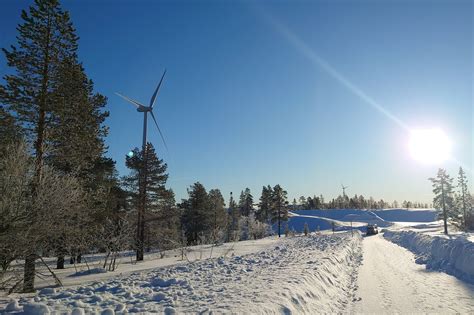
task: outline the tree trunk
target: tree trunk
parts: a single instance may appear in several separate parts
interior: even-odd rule
[[[34,292],[35,270],[35,266],[36,254],[29,253],[25,258],[24,273],[24,277],[23,292],[25,293],[29,293]]]
[[[65,258],[64,255],[59,255],[57,259],[57,265],[56,269],[64,269]]]
[[[467,232],[467,228],[466,215],[466,207],[467,209],[466,202],[466,198],[465,193],[463,187],[462,189],[462,193],[463,209],[463,219],[464,231]]]
[[[32,186],[33,198],[36,198],[36,191],[41,181],[44,148],[43,144],[46,124],[46,97],[48,90],[50,59],[49,52],[50,54],[51,24],[51,16],[48,14],[46,41],[44,51],[44,60],[42,72],[42,76],[41,89],[38,100],[39,109],[38,112],[38,121],[36,126],[37,136],[34,144],[36,157],[35,162],[35,178]],[[33,243],[33,248],[29,250],[25,258],[24,273],[24,281],[23,292],[34,292],[35,270],[35,266],[36,254],[34,253],[35,249]]]
[[[443,212],[444,230],[444,234],[447,235],[448,235],[447,218],[447,212],[445,200],[444,182],[441,182],[442,196]]]
[[[278,209],[278,235],[280,239],[281,236],[281,223],[280,210],[280,206]]]

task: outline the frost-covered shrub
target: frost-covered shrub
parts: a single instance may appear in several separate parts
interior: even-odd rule
[[[269,231],[271,230],[271,226],[269,224],[258,221],[255,217],[253,213],[248,216],[242,216],[239,221],[240,240],[259,239],[267,236],[271,234]]]

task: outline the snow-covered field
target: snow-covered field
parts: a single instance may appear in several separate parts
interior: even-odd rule
[[[184,313],[220,312],[254,313],[331,313],[345,311],[352,301],[358,266],[361,258],[361,238],[359,234],[339,233],[334,235],[317,235],[283,238],[265,249],[251,254],[194,261],[181,265],[161,268],[119,276],[85,285],[59,289],[44,289],[35,297],[21,297],[7,306],[10,313],[25,311],[48,310],[60,313],[111,313],[135,312]]]
[[[262,250],[272,245],[278,241],[277,237],[269,237],[259,240],[252,240],[226,243],[216,246],[208,245],[190,246],[185,249],[185,257],[183,260],[181,249],[170,250],[162,253],[156,252],[145,253],[145,260],[138,263],[135,261],[134,252],[130,251],[122,252],[117,260],[118,267],[115,271],[101,272],[95,272],[88,274],[88,269],[98,270],[102,269],[104,254],[84,255],[82,264],[72,265],[68,263],[65,264],[65,269],[59,270],[55,269],[56,262],[56,258],[44,258],[45,262],[52,268],[57,276],[65,287],[84,284],[94,281],[110,278],[114,276],[121,276],[128,275],[133,272],[144,271],[161,267],[165,267],[210,258],[231,256],[234,255],[244,255]],[[38,289],[54,286],[55,282],[52,276],[49,275],[45,266],[38,261],[37,264],[37,269],[43,276],[37,276],[35,280],[35,285]],[[24,262],[19,260],[13,266],[21,271]],[[2,303],[2,293],[0,290],[0,310]],[[75,274],[83,274],[80,276],[75,276]]]

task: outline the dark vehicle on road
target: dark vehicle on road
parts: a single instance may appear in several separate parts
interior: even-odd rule
[[[367,227],[366,235],[368,236],[369,235],[374,235],[378,234],[378,228],[376,224],[368,224]]]

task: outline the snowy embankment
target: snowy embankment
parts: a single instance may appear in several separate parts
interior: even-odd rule
[[[451,239],[442,237],[432,236],[412,231],[391,231],[387,230],[383,233],[385,238],[399,245],[408,249],[417,255],[416,263],[425,264],[427,269],[439,270],[455,276],[467,282],[474,283],[474,243],[462,238],[457,238]]]
[[[226,258],[209,259],[171,267],[154,269],[146,272],[133,273],[125,277],[118,277],[81,286],[61,289],[45,289],[32,299],[24,297],[9,304],[10,311],[46,310],[63,313],[104,313],[109,314],[131,312],[197,313],[206,312],[229,313],[332,313],[344,311],[353,299],[354,286],[356,285],[357,269],[361,260],[361,237],[358,232],[352,238],[350,233],[340,233],[333,235],[317,235],[283,238],[276,245],[256,253]]]

